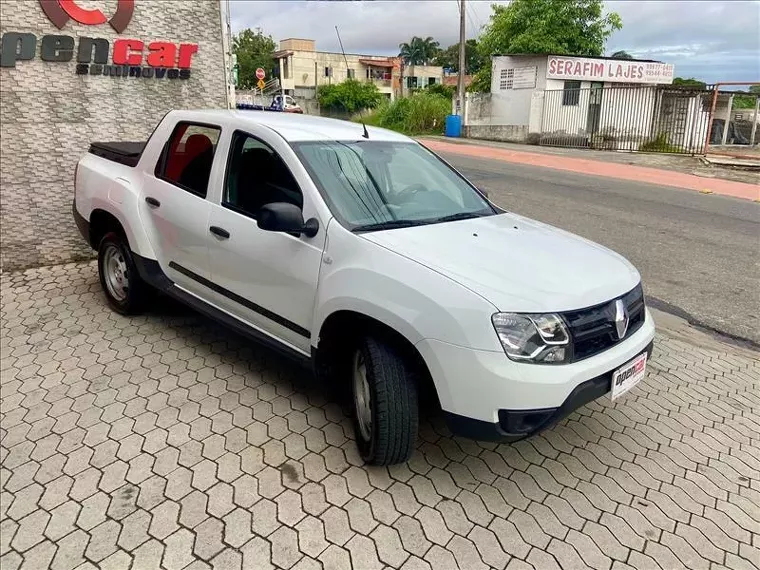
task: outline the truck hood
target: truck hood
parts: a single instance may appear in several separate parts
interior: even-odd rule
[[[374,243],[413,260],[452,279],[488,300],[500,311],[539,312],[575,310],[606,302],[633,289],[641,279],[639,273],[625,258],[600,245],[560,229],[511,213],[452,222],[365,233],[361,236]]]

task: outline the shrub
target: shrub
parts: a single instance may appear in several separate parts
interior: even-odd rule
[[[679,147],[671,145],[668,141],[668,135],[664,132],[660,132],[655,138],[641,144],[638,150],[644,152],[678,153],[680,151]]]
[[[361,82],[353,79],[349,79],[341,83],[320,87],[317,96],[320,106],[326,109],[336,111],[343,111],[349,113],[354,113],[363,109],[371,109],[376,107],[380,104],[382,97],[376,85],[368,82]]]
[[[534,132],[528,134],[526,139],[526,143],[529,145],[539,145],[541,141],[541,134],[539,133]]]
[[[427,87],[425,91],[430,94],[439,95],[448,99],[451,100],[456,92],[456,88],[452,86],[445,85],[441,83],[436,83]]]
[[[398,131],[407,134],[413,135],[439,132],[443,130],[446,116],[451,113],[451,100],[443,96],[426,92],[420,92],[409,97],[382,104],[372,113],[363,117],[355,117],[355,121],[362,120],[368,124]]]

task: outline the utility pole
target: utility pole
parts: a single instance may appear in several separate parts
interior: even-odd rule
[[[457,115],[464,116],[465,94],[465,83],[466,57],[465,46],[466,48],[465,29],[466,19],[465,0],[459,0],[460,14],[460,27],[459,50],[459,64],[458,77],[457,100]]]

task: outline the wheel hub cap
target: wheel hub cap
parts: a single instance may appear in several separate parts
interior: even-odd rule
[[[105,283],[109,293],[112,297],[118,301],[123,301],[127,298],[129,281],[126,263],[123,255],[119,249],[113,245],[109,245],[104,254],[104,263],[103,263]]]
[[[357,351],[354,358],[353,375],[353,390],[356,416],[361,436],[366,441],[370,441],[371,437],[372,421],[372,409],[371,396],[364,359],[360,351]]]

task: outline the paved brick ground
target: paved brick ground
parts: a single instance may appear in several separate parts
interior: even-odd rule
[[[418,451],[408,465],[387,469],[363,468],[354,450],[349,421],[339,406],[299,379],[294,370],[202,318],[170,306],[160,313],[127,320],[105,309],[93,264],[79,264],[2,275],[2,398],[0,406],[0,565],[3,570],[18,568],[188,569],[215,568],[419,568],[477,570],[483,568],[638,568],[760,568],[760,359],[716,343],[713,350],[660,337],[648,380],[618,404],[594,403],[542,436],[508,447],[450,438],[436,420],[423,424]]]

